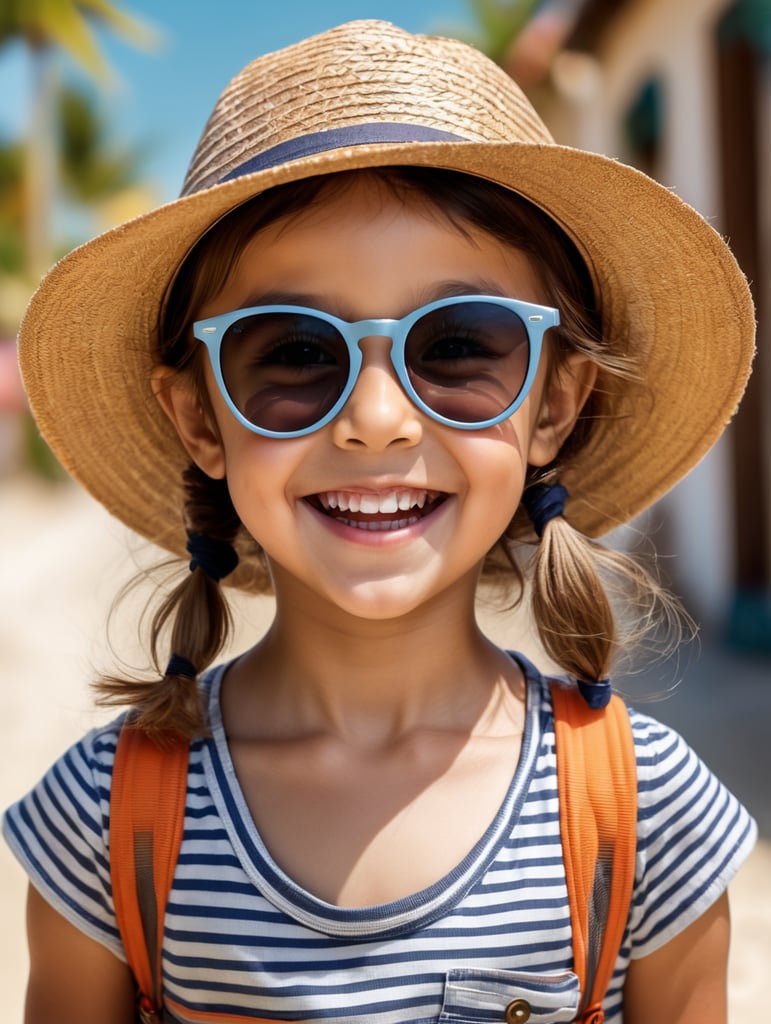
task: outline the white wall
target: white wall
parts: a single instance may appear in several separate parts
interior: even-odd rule
[[[601,49],[592,57],[567,54],[559,57],[553,71],[554,97],[544,112],[558,140],[628,160],[622,130],[626,114],[645,82],[656,77],[662,86],[664,99],[663,139],[657,177],[720,229],[718,122],[714,25],[731,0],[640,0],[625,5],[603,38]],[[667,536],[677,559],[672,568],[695,616],[705,623],[719,621],[732,594],[733,565],[730,449],[724,438],[699,466],[646,518],[654,530],[665,519]]]

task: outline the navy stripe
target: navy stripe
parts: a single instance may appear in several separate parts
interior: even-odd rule
[[[369,1021],[373,1024],[436,1024],[440,1020],[502,1019],[506,1004],[518,994],[532,1003],[533,1019],[572,1019],[578,984],[572,971],[571,929],[560,841],[553,730],[548,689],[529,672],[527,729],[518,771],[507,802],[480,846],[449,878],[456,887],[425,911],[432,889],[384,908],[401,912],[399,931],[383,935],[380,915],[371,909],[331,908],[346,929],[335,935],[323,908],[271,865],[237,786],[225,743],[193,744],[183,847],[165,920],[164,981],[167,996],[177,1009],[169,1020],[188,1021],[183,1004],[198,1007],[205,1016],[227,1011],[276,1019]],[[605,1005],[607,1024],[620,1024],[622,991],[630,955],[647,955],[693,920],[723,888],[751,845],[754,827],[744,811],[675,733],[636,713],[633,718],[640,782],[638,869],[632,914]],[[61,760],[37,789],[8,812],[4,828],[14,851],[47,897],[87,933],[119,954],[107,867],[109,791],[116,734],[113,727],[93,733]],[[214,710],[221,672],[206,678]],[[269,887],[276,880],[283,886],[279,901]],[[549,979],[541,995],[534,978]],[[311,906],[316,917],[303,918],[303,907]]]
[[[690,813],[701,804],[709,804],[707,794],[711,789],[717,791],[720,785],[715,778],[704,774],[703,768],[698,761],[684,758],[678,767],[678,774],[673,775],[672,781],[682,775],[682,780],[669,799],[652,804],[651,809],[658,820],[667,809],[671,817],[673,808],[677,808],[676,819],[687,821]],[[648,834],[646,846],[653,846],[664,835],[668,833],[671,826],[670,820],[666,820]],[[686,794],[688,798],[684,803],[680,803],[680,798]]]
[[[95,823],[84,808],[97,800],[97,792],[93,784],[93,775],[86,779],[80,769],[80,764],[76,764],[70,753],[64,756],[62,767],[55,766],[51,774],[63,791],[67,793],[71,800],[72,808],[82,826],[89,829],[96,835],[100,833],[101,827]],[[69,770],[70,778],[69,783],[64,776],[64,768]]]
[[[65,832],[54,823],[54,819],[49,813],[50,808],[40,798],[38,794],[34,794],[32,804],[40,826],[52,839],[59,848],[60,859],[64,855],[61,870],[69,871],[68,864],[82,869],[83,873],[89,876],[93,873],[92,862],[88,848],[83,849],[83,841],[78,835],[77,831],[71,831]],[[33,826],[34,820],[25,808],[23,814],[23,821],[29,827]],[[66,828],[72,823],[65,818],[59,818]],[[51,800],[51,806],[56,807],[56,803]]]
[[[84,907],[81,901],[75,897],[78,892],[97,905],[104,907],[104,902],[99,893],[82,885],[76,877],[59,866],[63,876],[70,885],[72,889],[61,889],[45,866],[32,852],[18,828],[16,822],[7,817],[6,821],[10,838],[11,834],[19,845],[16,851],[24,854],[31,870],[30,873],[44,889],[56,894],[61,902],[71,908],[82,921],[91,929],[100,931],[104,929],[103,921],[96,915]],[[107,928],[107,933],[115,939],[118,935],[117,925]],[[23,824],[28,823],[22,819]]]
[[[719,876],[727,861],[733,854],[734,850],[729,850],[724,860],[714,862],[719,853],[722,839],[716,838],[712,844],[694,842],[684,853],[673,868],[689,861],[695,851],[702,850],[700,858],[688,866],[692,875],[703,880],[698,889],[690,891],[687,895],[682,892],[682,885],[675,882],[667,889],[663,891],[653,903],[649,911],[652,916],[663,907],[669,906],[671,910],[667,916],[656,922],[658,928],[666,928],[675,919],[685,906],[698,902]],[[738,824],[739,815],[737,813],[731,821],[722,825],[726,835],[732,834]]]
[[[215,983],[206,986],[214,991],[229,994],[240,994],[265,999],[276,998],[277,992],[275,986],[263,987],[258,985],[236,984],[223,985]],[[280,997],[285,998],[295,998],[307,995],[312,995],[318,992],[318,985],[306,984],[282,985],[280,989]],[[367,979],[335,986],[340,995],[371,991],[371,979]],[[378,986],[381,991],[390,988],[401,988],[405,982],[402,977],[384,978],[379,979]],[[442,985],[444,980],[444,972],[435,972],[422,975],[423,983]],[[217,961],[192,961],[185,965],[199,970],[216,969]],[[239,963],[238,970],[258,970],[263,966],[259,963],[243,964]],[[320,965],[320,970],[328,970],[326,965]]]
[[[421,125],[416,125],[400,122],[376,122],[331,129],[312,133],[285,141],[251,157],[227,173],[218,183],[223,183],[285,163],[337,149],[361,145],[393,143],[448,141],[468,141],[457,134]]]
[[[401,1010],[425,1007],[433,1007],[436,999],[423,997],[408,998],[402,995],[395,1001],[378,1001],[366,1004],[357,1004],[350,1007],[339,1006],[326,1012],[304,1013],[303,1020],[317,1020],[322,1021],[326,1018],[334,1018],[349,1017],[365,1019],[373,1019],[393,1008]],[[227,1003],[213,1004],[186,1000],[186,1006],[192,1011],[198,1013],[230,1014],[237,1015],[240,1011],[247,1021],[254,1013],[244,1012],[245,1007],[237,1003]],[[287,1011],[271,1010],[271,1020],[280,1021],[296,1021],[298,1009],[295,1007]],[[432,1015],[428,1020],[434,1020]]]

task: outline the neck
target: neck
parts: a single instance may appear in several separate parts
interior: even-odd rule
[[[408,616],[386,620],[358,619],[319,603],[285,599],[279,590],[276,617],[264,640],[241,660],[229,674],[229,702],[236,728],[279,735],[316,730],[354,738],[358,742],[380,744],[419,728],[475,730],[504,691],[508,695],[519,670],[479,631],[474,614],[475,579],[433,600]]]

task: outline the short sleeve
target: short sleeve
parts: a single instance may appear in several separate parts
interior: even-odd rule
[[[641,958],[657,950],[692,923],[718,899],[754,845],[758,828],[748,812],[676,732],[648,717],[633,711],[631,715],[638,761],[638,844],[635,886],[629,932],[632,958]]]
[[[77,928],[109,948],[121,959],[125,958],[114,915],[109,863],[109,801],[112,770],[119,727],[115,724],[91,732],[62,756],[28,794],[8,809],[3,820],[3,834],[10,848],[28,875],[31,883],[52,906]]]

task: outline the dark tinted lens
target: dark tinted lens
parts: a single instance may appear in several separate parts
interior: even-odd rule
[[[456,422],[473,423],[495,418],[515,401],[527,376],[530,352],[527,330],[521,318],[511,310],[493,303],[469,301],[443,306],[425,315],[411,329],[405,345],[405,361],[411,382],[418,395],[433,411]]]
[[[343,391],[349,372],[348,350],[342,337],[333,325],[311,315],[279,312],[248,315],[235,322],[227,331],[222,342],[220,357],[222,373],[228,393],[241,414],[256,426],[276,432],[290,432],[304,429],[318,422],[332,407]]]

